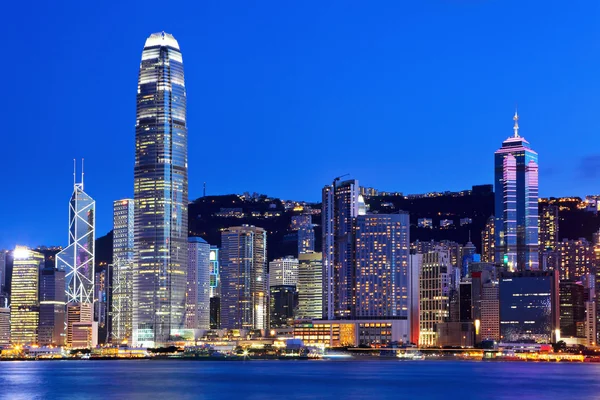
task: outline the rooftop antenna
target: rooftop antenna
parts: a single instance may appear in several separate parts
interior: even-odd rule
[[[518,111],[516,107],[514,117],[513,116],[514,123],[514,128],[513,126],[514,133],[514,137],[517,138],[519,137],[519,133],[518,132],[519,128],[518,121],[519,120]]]
[[[73,162],[73,182],[74,188],[76,185],[76,160],[74,157]]]
[[[82,158],[82,162],[81,179],[81,188],[83,191],[84,175],[84,158]]]
[[[206,197],[206,182],[204,182],[203,185],[203,197]]]

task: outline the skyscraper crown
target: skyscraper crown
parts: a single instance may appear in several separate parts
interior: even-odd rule
[[[156,46],[167,46],[172,47],[178,50],[180,49],[177,40],[170,34],[166,33],[164,32],[155,33],[151,34],[146,41],[144,48]]]

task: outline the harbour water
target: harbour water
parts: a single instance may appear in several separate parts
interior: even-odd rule
[[[87,360],[77,361],[21,361],[0,363],[0,399],[162,399],[337,399],[500,399],[583,399],[600,398],[600,364],[564,363],[374,360],[342,361],[323,360],[305,361],[183,361],[131,360],[113,361]]]

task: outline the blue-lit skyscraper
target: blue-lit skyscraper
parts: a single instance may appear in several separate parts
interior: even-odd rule
[[[510,271],[521,270],[538,270],[539,265],[538,242],[538,154],[531,149],[529,142],[519,135],[518,114],[514,114],[514,135],[504,141],[501,148],[495,152],[495,242],[496,262],[502,262]]]
[[[137,93],[136,150],[134,178],[134,248],[133,301],[133,343],[142,346],[159,346],[168,342],[172,335],[177,336],[184,325],[186,280],[188,249],[188,171],[187,148],[186,95],[182,57],[178,43],[172,35],[163,32],[153,34],[147,39],[143,50],[139,73]]]

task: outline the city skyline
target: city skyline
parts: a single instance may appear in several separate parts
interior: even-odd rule
[[[579,4],[566,10],[544,9],[545,21],[532,24],[528,20],[541,10],[511,0],[501,5],[439,5],[439,13],[425,14],[424,5],[345,9],[339,16],[336,6],[322,7],[316,15],[299,6],[267,11],[260,7],[246,11],[262,15],[267,24],[250,23],[248,16],[233,15],[217,6],[194,8],[182,18],[214,19],[203,24],[175,24],[166,16],[153,16],[145,9],[135,24],[118,24],[135,11],[126,7],[118,13],[115,31],[100,35],[106,29],[95,24],[71,23],[81,9],[56,9],[58,27],[47,21],[44,7],[33,11],[32,19],[39,22],[41,29],[55,29],[67,40],[52,49],[52,55],[19,26],[9,30],[9,42],[15,45],[16,55],[36,66],[38,54],[51,71],[66,80],[48,108],[21,107],[37,114],[35,121],[16,127],[15,122],[32,120],[13,105],[26,103],[24,96],[43,84],[25,65],[13,81],[24,85],[21,92],[10,81],[8,91],[16,95],[4,109],[14,117],[6,128],[21,133],[7,138],[8,151],[2,161],[4,183],[17,188],[34,179],[48,204],[48,227],[34,230],[35,219],[23,212],[36,204],[32,193],[14,206],[19,219],[9,216],[0,234],[0,247],[12,248],[15,243],[65,245],[64,233],[58,228],[64,217],[58,211],[68,184],[71,158],[85,157],[89,173],[88,187],[98,206],[98,237],[110,230],[112,200],[132,196],[129,154],[133,147],[134,95],[129,84],[139,61],[133,56],[140,51],[140,38],[164,29],[173,33],[191,51],[187,59],[189,84],[194,94],[190,102],[190,121],[202,135],[190,138],[191,149],[209,148],[234,161],[247,152],[254,152],[265,160],[265,168],[250,177],[239,177],[239,161],[224,165],[204,162],[203,151],[197,151],[190,163],[190,199],[200,197],[205,180],[209,194],[256,191],[279,197],[318,201],[320,187],[334,176],[350,172],[368,186],[407,193],[464,189],[470,185],[492,182],[493,169],[472,167],[491,163],[489,154],[510,130],[510,114],[518,101],[523,132],[541,154],[540,196],[595,194],[595,152],[585,144],[594,138],[593,110],[597,108],[593,84],[596,58],[582,59],[600,36],[589,11]],[[334,154],[324,165],[284,168],[290,179],[282,180],[266,160],[282,162],[285,155],[276,150],[294,144],[300,153],[311,151],[318,142],[327,147],[346,137],[366,150],[359,165],[342,154]],[[514,14],[527,23],[514,31],[496,30]],[[108,116],[92,126],[85,123],[100,103]],[[428,162],[423,162],[419,146],[425,133],[434,139],[425,150]],[[79,99],[83,90],[96,93],[84,110]],[[431,34],[419,27],[426,14],[430,24],[440,26]],[[26,146],[41,141],[49,126],[52,139],[48,146]],[[556,29],[579,40],[562,40],[555,49]],[[587,87],[576,92],[569,83],[574,75]],[[364,138],[375,135],[386,142],[385,150]],[[394,23],[400,11],[408,15],[405,27]],[[65,143],[83,130],[81,146]],[[222,137],[230,137],[239,146],[219,146]],[[350,22],[362,22],[366,29],[354,34]],[[567,131],[580,139],[566,143],[560,139]],[[33,152],[26,162],[18,150],[26,147]],[[335,27],[324,23],[334,17],[344,20]],[[435,40],[442,29],[449,37],[439,43]],[[443,169],[447,172],[443,179],[430,172]],[[111,79],[93,79],[90,74],[107,78],[106,71],[111,70]],[[403,157],[395,157],[398,148],[408,148]],[[70,114],[58,111],[54,103],[71,110]],[[46,163],[46,151],[53,153],[52,164]],[[119,46],[104,46],[106,39],[118,42]],[[557,84],[548,89],[543,86],[550,79]],[[256,43],[260,44],[252,54],[246,49]],[[439,53],[448,71],[439,64]],[[467,157],[458,156],[462,150],[469,152]],[[273,32],[280,32],[282,38],[273,38]],[[307,67],[299,71],[299,62]]]

